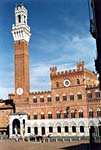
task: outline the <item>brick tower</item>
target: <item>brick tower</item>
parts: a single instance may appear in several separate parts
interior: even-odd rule
[[[30,89],[29,74],[29,49],[28,47],[31,34],[30,32],[30,28],[27,24],[27,10],[23,5],[21,2],[16,9],[15,7],[15,25],[12,26],[12,32],[14,40],[14,46],[15,54],[14,52],[15,69],[15,97],[14,99],[16,104],[19,103],[23,103],[27,102],[29,94]]]

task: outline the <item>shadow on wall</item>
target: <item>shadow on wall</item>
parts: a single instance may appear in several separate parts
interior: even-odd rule
[[[96,143],[88,144],[90,143],[85,143],[83,144],[77,145],[65,147],[64,147],[60,149],[69,150],[101,150],[101,143]]]

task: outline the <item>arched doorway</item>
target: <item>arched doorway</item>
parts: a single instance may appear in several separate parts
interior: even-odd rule
[[[12,124],[13,134],[20,134],[20,121],[18,119],[14,119]]]
[[[93,141],[93,137],[94,137],[95,130],[94,126],[90,126],[89,132],[90,138],[90,143],[94,142]]]
[[[42,135],[45,135],[45,127],[40,128],[42,129]]]

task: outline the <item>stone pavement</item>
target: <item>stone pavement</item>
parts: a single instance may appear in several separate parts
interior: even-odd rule
[[[0,140],[0,150],[90,150],[87,141],[85,142],[81,141],[83,142],[51,142],[41,143],[37,142],[39,143],[31,142],[25,142],[21,141],[17,142],[13,140]]]

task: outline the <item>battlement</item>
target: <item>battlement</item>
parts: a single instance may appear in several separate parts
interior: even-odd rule
[[[54,67],[50,67],[50,74],[51,76],[58,75],[64,75],[62,74],[66,75],[64,74],[76,73],[81,71],[85,71],[84,70],[85,63],[83,61],[79,63],[77,63],[76,67],[78,68],[71,70],[66,71],[68,70],[65,71],[57,72],[57,67],[56,66]]]
[[[43,94],[48,94],[52,92],[50,91],[36,91],[34,92],[30,92],[30,95]]]

